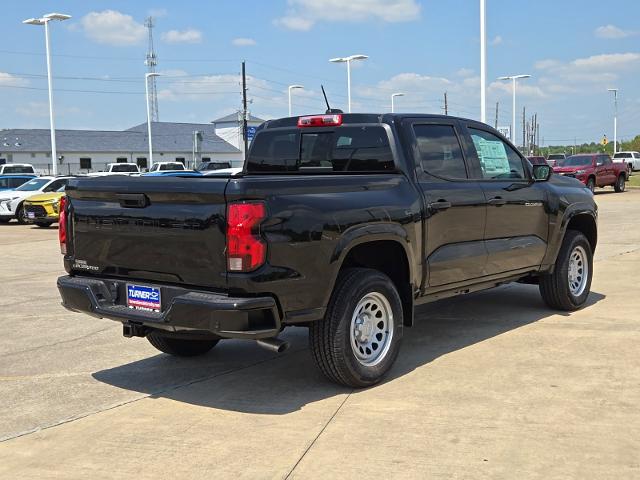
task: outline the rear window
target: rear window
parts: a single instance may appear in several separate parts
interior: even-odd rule
[[[6,174],[32,173],[34,173],[34,171],[33,167],[29,166],[19,166],[5,165],[3,169],[3,173]]]
[[[551,154],[546,157],[550,160],[555,160],[564,159],[565,157],[565,155],[563,154]]]
[[[184,170],[184,165],[181,163],[175,162],[177,163],[171,163],[161,164],[159,170],[163,171],[170,170]]]
[[[257,135],[253,143],[247,162],[247,172],[328,172],[384,172],[393,171],[395,167],[385,128],[378,126],[345,126],[330,131],[281,130],[264,130]]]
[[[614,158],[632,158],[632,154],[628,152],[622,152],[620,153],[616,153],[614,156]]]
[[[117,165],[113,165],[111,169],[111,172],[138,172],[138,168],[136,165],[130,164],[121,164]]]

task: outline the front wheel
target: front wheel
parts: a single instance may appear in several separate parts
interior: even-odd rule
[[[171,355],[187,357],[197,356],[205,354],[213,348],[218,343],[219,339],[202,339],[182,338],[169,334],[155,331],[150,333],[146,337],[150,344],[160,351]]]
[[[586,186],[591,192],[595,192],[595,186],[596,188],[595,179],[592,177],[588,179]]]
[[[48,228],[53,224],[50,222],[37,222],[34,224],[41,228]]]
[[[620,193],[624,192],[626,183],[625,174],[620,174],[614,186],[614,188],[615,192]]]
[[[339,384],[357,388],[369,386],[379,382],[392,366],[398,354],[402,337],[403,315],[402,305],[397,289],[389,277],[379,271],[363,268],[350,268],[341,273],[335,287],[324,319],[311,324],[309,337],[312,354],[318,367],[326,377]]]
[[[540,293],[548,306],[555,309],[569,311],[577,310],[583,306],[589,296],[593,269],[593,259],[591,246],[585,236],[580,232],[573,230],[568,230],[566,234],[555,264],[554,273],[541,276],[539,284]]]
[[[27,215],[23,205],[20,205],[17,210],[16,213],[16,218],[19,224],[26,224],[27,222]]]

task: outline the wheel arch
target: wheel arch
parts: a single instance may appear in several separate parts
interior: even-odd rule
[[[398,224],[379,224],[355,228],[345,233],[336,246],[331,261],[336,265],[334,277],[332,283],[332,289],[341,271],[347,268],[356,267],[372,268],[387,274],[396,287],[401,298],[403,306],[403,324],[410,327],[413,323],[413,306],[415,278],[415,257],[408,233]]]

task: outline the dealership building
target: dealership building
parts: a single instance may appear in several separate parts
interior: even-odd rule
[[[242,167],[244,156],[243,152],[241,120],[234,114],[208,124],[164,122],[152,122],[153,162],[176,161],[184,163],[187,168],[193,168],[202,161],[227,161],[234,167]],[[58,161],[58,173],[63,174],[88,173],[104,170],[108,163],[136,163],[141,169],[149,167],[147,124],[143,123],[122,131],[78,130],[56,129],[56,142]],[[40,174],[51,173],[52,167],[50,133],[49,129],[0,129],[0,163],[31,163]],[[257,126],[263,121],[252,116],[249,126]]]

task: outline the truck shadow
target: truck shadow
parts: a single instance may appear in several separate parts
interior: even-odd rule
[[[281,335],[292,344],[290,350],[282,355],[271,354],[249,341],[223,341],[205,357],[187,359],[174,358],[163,354],[94,373],[93,377],[99,381],[116,387],[145,393],[154,398],[166,398],[199,406],[246,413],[280,415],[298,411],[306,405],[352,390],[329,382],[316,369],[307,345],[307,332],[305,328],[290,328]],[[396,363],[383,383],[391,382],[419,368],[428,368],[429,363],[441,356],[452,353],[477,343],[558,314],[548,309],[541,300],[537,287],[528,285],[510,285],[494,290],[438,302],[417,308],[415,327],[405,329],[402,348]],[[604,295],[592,291],[586,309],[604,299]],[[573,314],[559,313],[564,316]]]

